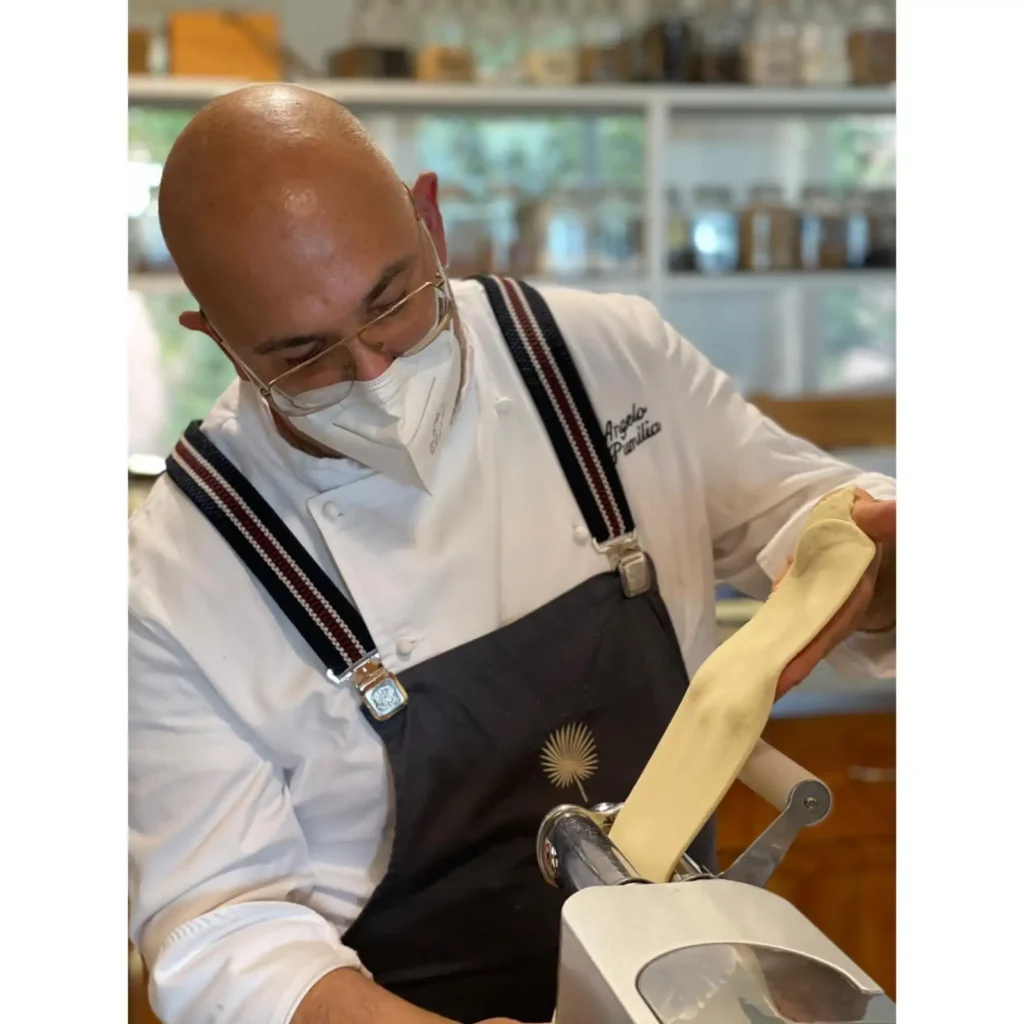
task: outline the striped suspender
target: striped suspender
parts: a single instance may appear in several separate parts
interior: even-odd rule
[[[367,628],[359,614],[255,488],[193,422],[166,461],[169,476],[224,537],[325,665],[328,680],[340,686],[355,685],[367,710],[376,720],[387,720],[404,706],[408,697],[398,680],[382,666]]]
[[[340,686],[355,685],[368,714],[380,722],[398,713],[409,700],[399,680],[384,668],[363,619],[262,496],[205,435],[197,422],[190,425],[166,461],[169,476],[230,545],[322,661],[329,681]],[[631,512],[594,411],[558,327],[540,293],[524,283],[501,277],[480,277],[501,331],[542,419],[562,469],[598,548],[618,571],[627,597],[643,594],[651,585],[651,566],[638,541]]]
[[[508,277],[482,276],[477,278],[484,288],[505,341],[536,406],[578,506],[599,551],[607,555],[621,576],[624,593],[630,598],[649,590],[652,575],[649,561],[639,544],[632,515],[603,433],[560,330],[542,296],[533,287]]]

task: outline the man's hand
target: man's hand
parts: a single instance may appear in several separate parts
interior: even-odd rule
[[[876,557],[847,601],[819,634],[789,664],[780,676],[776,693],[779,698],[806,678],[817,664],[856,631],[881,632],[895,627],[896,525],[896,501],[878,501],[865,492],[856,490],[852,513],[853,522],[876,543]],[[772,586],[773,593],[789,572],[792,562],[791,558]]]

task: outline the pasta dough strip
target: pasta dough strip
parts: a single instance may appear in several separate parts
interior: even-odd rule
[[[814,508],[797,544],[791,571],[752,619],[709,657],[695,676],[668,727],[615,820],[609,836],[642,877],[655,882],[669,881],[679,860],[741,772],[767,722],[774,701],[779,677],[790,661],[816,637],[849,598],[876,555],[876,545],[852,522],[853,487],[829,495]]]

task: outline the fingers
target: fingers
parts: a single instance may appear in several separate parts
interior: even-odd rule
[[[884,544],[896,544],[896,501],[879,501],[868,496],[861,497],[858,493],[853,505],[852,512],[853,522],[869,537],[877,543]]]
[[[786,667],[781,674],[777,686],[777,698],[781,697],[808,676],[818,663],[828,656],[836,647],[850,636],[871,602],[880,559],[878,555],[862,577],[849,598],[821,631]]]

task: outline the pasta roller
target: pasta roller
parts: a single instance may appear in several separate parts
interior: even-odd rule
[[[537,836],[537,858],[544,879],[570,893],[562,912],[556,1024],[874,1024],[895,1024],[895,1004],[865,972],[785,899],[763,888],[802,828],[818,825],[831,811],[831,794],[827,786],[780,752],[760,740],[738,778],[777,809],[779,815],[725,873],[715,874],[683,854],[670,881],[653,883],[642,878],[608,836],[619,806],[557,806],[546,816]]]

